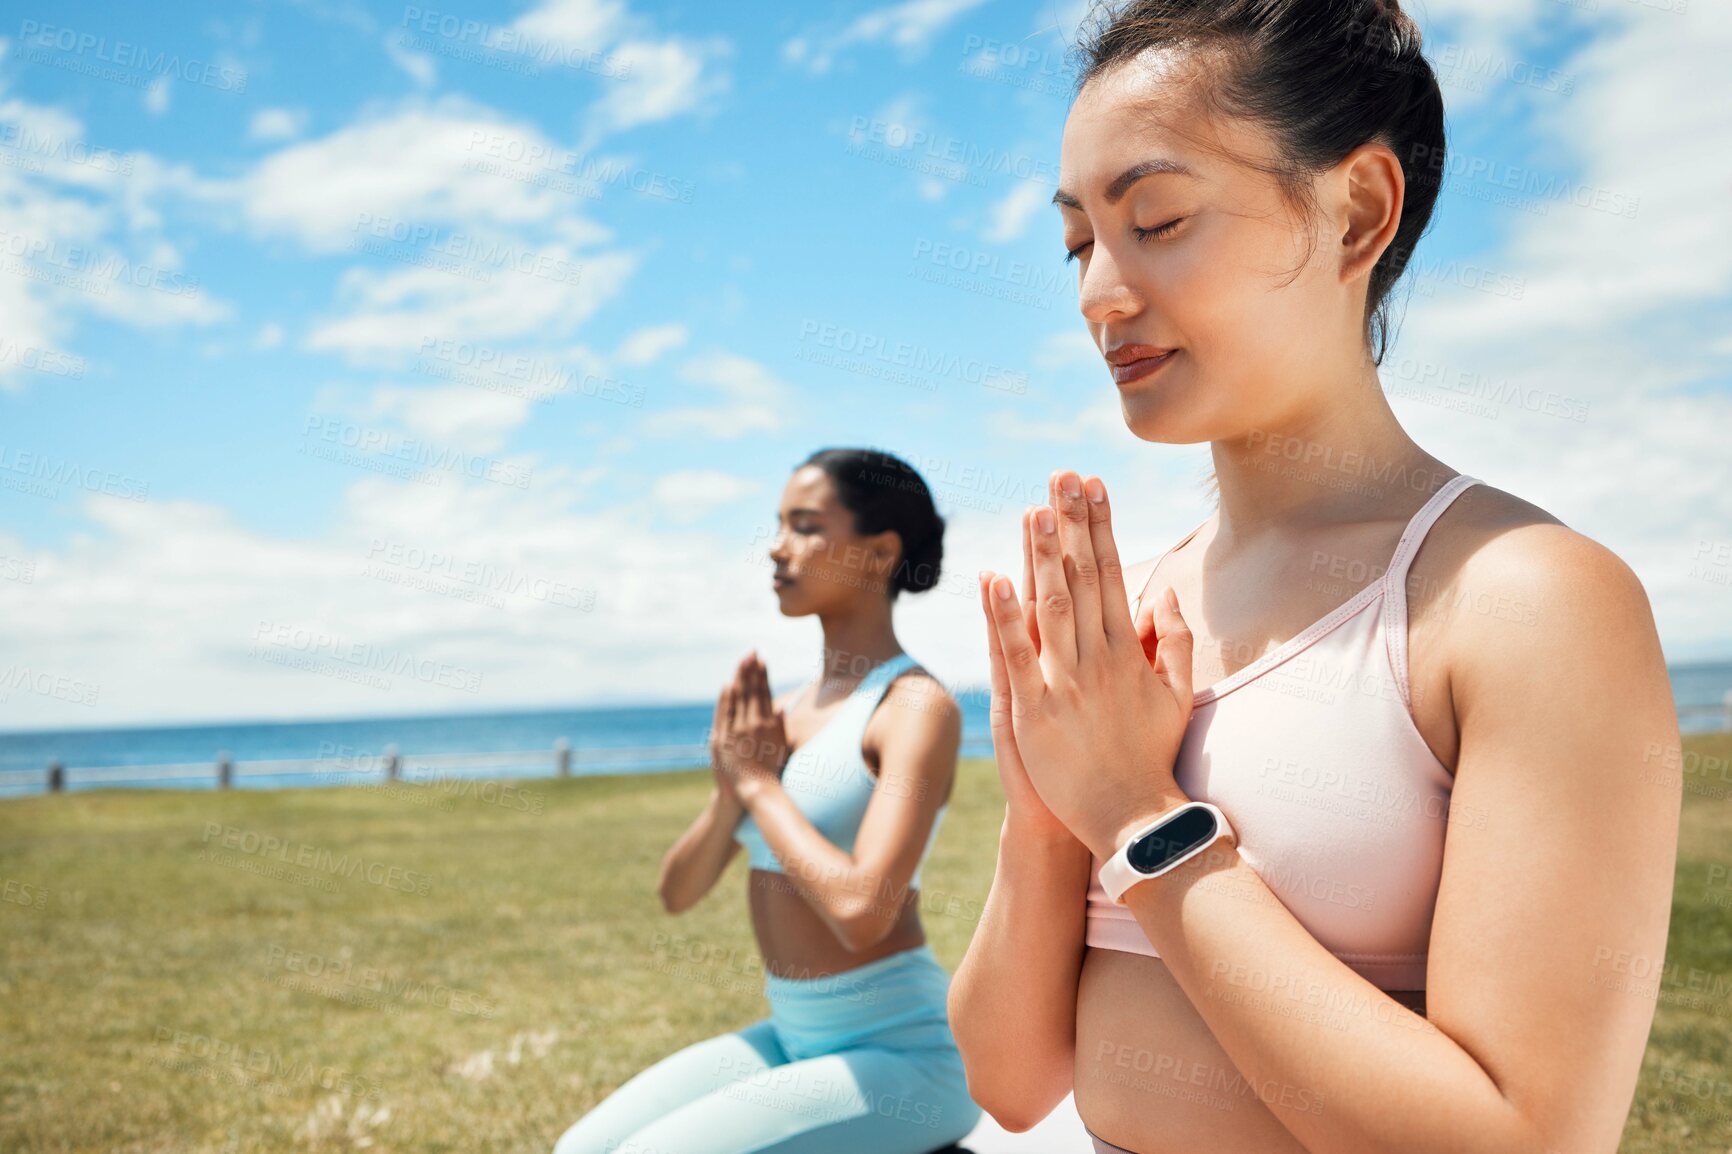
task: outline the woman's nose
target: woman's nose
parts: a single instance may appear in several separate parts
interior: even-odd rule
[[[1079,290],[1079,308],[1085,319],[1094,324],[1103,324],[1135,314],[1141,307],[1140,297],[1123,275],[1111,253],[1097,242],[1084,269]]]

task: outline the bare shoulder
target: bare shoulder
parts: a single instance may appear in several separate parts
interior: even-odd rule
[[[894,677],[869,725],[862,749],[871,770],[881,781],[894,780],[907,785],[898,796],[947,800],[960,749],[963,724],[961,708],[940,681],[917,667]]]
[[[953,728],[960,734],[962,715],[961,707],[941,682],[924,669],[915,667],[895,677],[887,688],[880,708],[874,719],[884,718],[890,723],[890,731],[902,733],[943,733]]]
[[[1519,664],[1532,670],[1536,661],[1556,659],[1582,663],[1585,668],[1632,656],[1630,645],[1658,653],[1657,637],[1647,593],[1631,567],[1607,546],[1571,528],[1545,509],[1503,490],[1482,483],[1464,490],[1433,526],[1409,570],[1407,584],[1410,615],[1416,628],[1448,626],[1440,632],[1454,668],[1482,668],[1520,656]]]

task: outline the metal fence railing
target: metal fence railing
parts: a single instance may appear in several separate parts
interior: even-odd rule
[[[706,744],[619,748],[603,747],[575,749],[563,738],[550,749],[492,752],[400,754],[395,746],[386,746],[381,753],[293,759],[264,759],[239,761],[222,752],[207,762],[171,764],[69,767],[56,760],[42,770],[0,770],[0,790],[43,783],[51,793],[76,785],[164,784],[202,779],[218,788],[231,788],[244,778],[316,779],[327,784],[369,779],[412,780],[458,773],[469,777],[491,769],[506,777],[568,777],[575,773],[628,772],[650,768],[694,768],[709,764]]]
[[[31,787],[45,785],[49,792],[60,792],[73,786],[194,784],[202,780],[220,789],[232,788],[245,779],[269,778],[288,779],[285,784],[345,784],[363,781],[422,781],[457,776],[478,777],[495,770],[490,776],[532,778],[702,768],[710,764],[707,743],[693,743],[635,747],[594,747],[575,749],[562,737],[549,749],[512,751],[401,754],[394,745],[385,746],[381,752],[310,758],[237,760],[224,752],[205,762],[111,766],[68,766],[54,760],[43,769],[0,770],[0,796],[33,791]],[[990,738],[964,742],[962,756],[991,756]]]

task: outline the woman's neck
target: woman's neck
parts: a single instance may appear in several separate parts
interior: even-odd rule
[[[902,649],[894,633],[888,600],[881,607],[835,616],[820,615],[824,637],[816,681],[820,684],[856,684],[870,669],[900,654]]]
[[[1404,491],[1424,496],[1438,489],[1454,472],[1418,446],[1400,426],[1380,386],[1375,383],[1345,404],[1337,396],[1326,408],[1248,431],[1243,437],[1210,443],[1219,492],[1217,537],[1226,540],[1255,537],[1270,529],[1328,525],[1374,517],[1389,508],[1391,496]]]

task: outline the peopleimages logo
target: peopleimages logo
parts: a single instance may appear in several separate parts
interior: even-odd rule
[[[66,244],[58,238],[0,229],[0,254],[8,259],[7,272],[63,285],[87,295],[104,297],[112,284],[125,284],[174,296],[196,296],[201,292],[198,278],[153,264],[136,262],[125,257],[84,245]]]
[[[18,160],[28,162],[20,166],[42,171],[37,161],[51,161],[129,176],[134,170],[134,158],[130,155],[123,156],[114,149],[97,146],[76,138],[60,136],[44,130],[38,125],[12,123],[0,125],[0,146],[19,154]],[[13,160],[0,158],[0,163],[15,164]]]
[[[357,242],[369,238],[411,248],[421,249],[477,270],[500,270],[565,284],[580,284],[582,279],[582,265],[561,255],[477,235],[365,212],[360,212],[352,228]]]
[[[175,77],[188,83],[239,94],[246,92],[247,76],[243,69],[211,64],[126,41],[27,19],[20,23],[19,40],[26,49],[50,49],[75,57],[86,57],[108,65],[157,77]]]
[[[312,979],[307,991],[348,1001],[343,995],[361,995],[360,1004],[377,1004],[378,999],[391,999],[408,1005],[425,1004],[458,1014],[482,1017],[491,1020],[498,1012],[497,1002],[478,993],[439,982],[408,978],[377,965],[356,964],[348,957],[286,947],[272,943],[267,946],[266,965],[272,969],[280,969],[296,978]],[[290,988],[300,983],[286,977],[279,985]]]
[[[373,538],[367,554],[368,567],[363,569],[364,575],[380,576],[375,566],[387,566],[405,576],[414,575],[426,579],[433,591],[442,591],[436,582],[447,581],[471,587],[478,592],[504,593],[550,604],[587,611],[595,607],[595,589],[577,588],[567,582],[521,571],[514,566],[499,566],[476,560],[465,560],[447,552]]]
[[[436,445],[421,438],[404,436],[389,430],[367,427],[339,418],[314,415],[305,418],[302,431],[304,454],[340,460],[339,449],[374,455],[425,470],[439,470],[520,489],[529,488],[534,467],[508,460],[469,453],[452,447]],[[332,449],[323,449],[314,442],[323,441]]]
[[[1056,186],[1059,177],[1056,159],[1029,155],[981,145],[956,137],[934,133],[895,121],[875,117],[853,116],[848,129],[850,151],[862,152],[875,146],[898,152],[911,152],[934,162],[953,165],[975,176],[1000,175]]]
[[[53,486],[64,485],[129,500],[144,501],[148,496],[148,483],[131,477],[106,470],[89,468],[64,459],[59,460],[39,453],[23,451],[0,444],[0,474],[12,473]],[[0,485],[4,485],[10,478],[0,477]]]
[[[318,629],[262,620],[255,629],[251,654],[259,657],[266,646],[303,655],[309,658],[323,658],[353,667],[361,671],[411,677],[422,682],[479,693],[483,673],[465,667],[418,657],[399,649],[356,641]]]
[[[70,675],[41,670],[14,663],[0,668],[0,704],[9,701],[12,693],[21,691],[85,706],[96,706],[101,686]]]
[[[311,844],[286,841],[276,836],[207,821],[203,827],[202,841],[208,846],[213,845],[223,850],[313,870],[348,880],[359,878],[367,883],[402,892],[424,896],[430,892],[433,877],[400,866],[345,853],[340,854]]]

